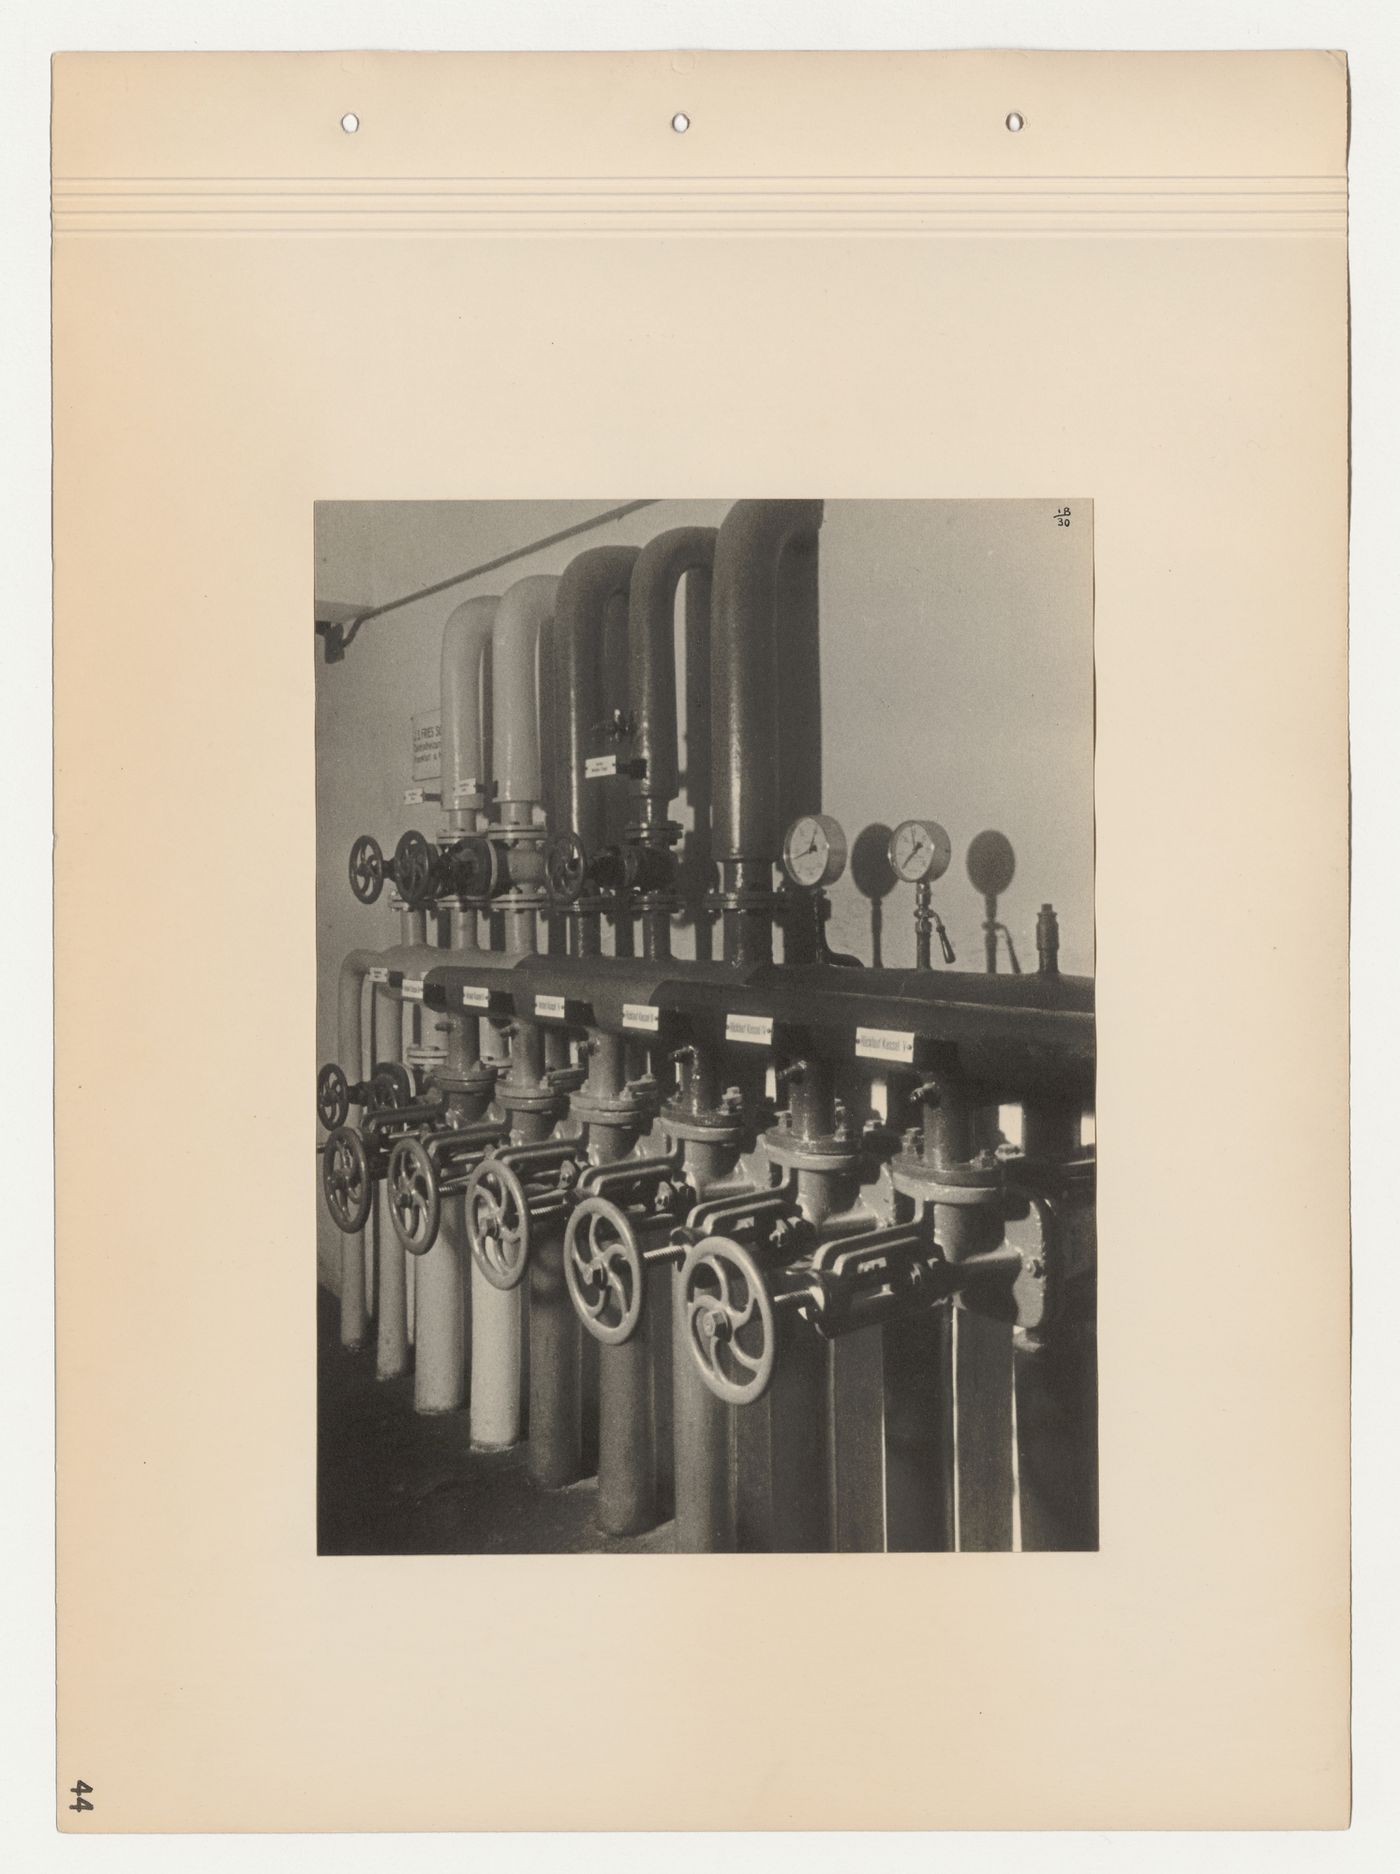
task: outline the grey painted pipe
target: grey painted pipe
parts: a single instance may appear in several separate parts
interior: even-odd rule
[[[450,830],[464,834],[476,831],[476,815],[485,808],[484,778],[491,772],[485,699],[491,695],[492,636],[500,602],[495,596],[479,596],[467,600],[452,612],[443,629],[440,669],[441,723],[441,787],[443,819]]]

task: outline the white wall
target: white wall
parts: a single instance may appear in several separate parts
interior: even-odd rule
[[[841,821],[852,844],[865,827],[916,815],[941,820],[952,836],[956,859],[934,897],[963,965],[981,968],[981,902],[967,880],[962,857],[975,833],[992,826],[1008,835],[1017,853],[1017,877],[1000,905],[1025,968],[1035,967],[1034,925],[1040,903],[1051,900],[1060,914],[1063,969],[1080,974],[1093,971],[1093,686],[1091,513],[1088,502],[1058,499],[1009,502],[828,501],[820,545],[824,807]],[[734,497],[718,501],[667,501],[364,626],[341,664],[325,667],[316,643],[318,1060],[335,1058],[335,974],[346,950],[395,941],[397,920],[386,904],[363,908],[349,894],[345,864],[355,835],[372,831],[387,851],[410,824],[434,832],[437,810],[402,806],[409,775],[409,717],[436,706],[441,623],[466,596],[498,592],[526,573],[558,572],[584,547],[613,541],[639,544],[677,523],[720,524]],[[626,493],[600,502],[327,503],[316,511],[316,591],[319,598],[374,605],[444,578],[625,501]],[[847,875],[833,891],[832,943],[871,958],[872,908]],[[882,960],[896,966],[913,962],[912,889],[900,886],[883,904]],[[321,1208],[321,1260],[328,1274],[338,1262],[338,1243]],[[1067,529],[1054,518],[1065,505],[1073,511]]]

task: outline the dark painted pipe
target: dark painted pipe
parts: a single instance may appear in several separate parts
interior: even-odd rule
[[[780,694],[785,676],[778,670],[777,645],[784,562],[814,554],[824,506],[818,501],[742,501],[734,505],[718,533],[713,574],[712,705],[713,741],[713,845],[725,893],[764,893],[772,888],[772,869],[780,854]],[[724,907],[725,953],[729,961],[763,960],[772,955],[772,917],[768,909],[731,904]],[[803,581],[814,595],[815,581],[803,567]],[[791,619],[785,618],[785,636],[792,635]]]
[[[674,620],[677,588],[685,575],[699,575],[708,591],[718,535],[714,528],[680,527],[656,536],[641,552],[632,575],[629,606],[629,628],[631,655],[629,702],[635,755],[644,766],[631,782],[631,794],[641,805],[640,817],[665,821],[670,803],[679,793],[679,777]]]
[[[610,607],[627,602],[632,572],[639,555],[634,547],[595,547],[576,556],[565,569],[557,591],[553,635],[553,732],[550,739],[555,767],[552,790],[558,818],[552,832],[577,832],[591,858],[602,840],[606,825],[602,792],[584,776],[586,758],[606,752],[610,709],[624,706],[625,698],[606,695],[605,650]]]

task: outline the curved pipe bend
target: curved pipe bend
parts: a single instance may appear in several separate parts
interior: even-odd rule
[[[734,504],[719,530],[714,563],[712,646],[713,854],[720,863],[746,861],[774,864],[779,856],[778,691],[775,651],[782,562],[797,549],[815,551],[824,510],[821,501],[746,500]]]
[[[543,799],[537,648],[543,633],[546,644],[561,582],[559,576],[541,574],[524,577],[506,589],[496,614],[492,651],[492,737],[497,786],[495,817],[500,824],[528,824],[533,806]]]
[[[443,628],[440,668],[441,729],[441,790],[444,821],[451,831],[465,833],[475,831],[475,815],[486,807],[488,767],[486,731],[490,710],[492,656],[490,649],[500,601],[492,595],[468,599],[450,614]]]
[[[668,805],[679,793],[679,753],[676,706],[675,599],[681,579],[689,574],[704,575],[707,589],[719,535],[715,528],[679,527],[656,536],[641,550],[632,573],[629,602],[629,709],[633,724],[633,745],[644,771],[630,785],[634,799],[658,803],[658,818],[665,819]]]
[[[589,549],[573,558],[560,579],[555,605],[553,677],[554,724],[552,742],[555,770],[553,796],[560,824],[551,831],[575,831],[591,853],[599,845],[604,822],[602,796],[584,786],[584,763],[589,754],[600,752],[607,727],[607,709],[610,701],[605,692],[604,669],[605,632],[610,609],[627,604],[631,578],[640,551],[634,547],[606,546]]]

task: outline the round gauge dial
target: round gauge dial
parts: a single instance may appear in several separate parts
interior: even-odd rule
[[[844,871],[847,858],[847,843],[843,830],[835,820],[825,815],[806,815],[793,822],[784,838],[782,853],[783,868],[790,880],[804,889],[816,890],[833,884]]]
[[[937,822],[922,820],[908,820],[897,827],[890,837],[888,857],[893,870],[900,879],[908,883],[928,883],[941,877],[951,863],[952,850],[949,835]]]

